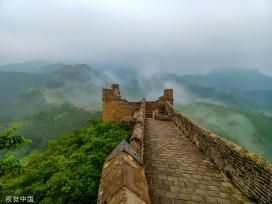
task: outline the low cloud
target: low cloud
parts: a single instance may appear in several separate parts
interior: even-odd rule
[[[197,0],[189,1],[181,0],[159,1],[130,1],[118,0],[114,1],[106,0],[96,0],[92,1],[82,0],[73,1],[63,0],[49,0],[45,1],[25,0],[0,0],[0,64],[36,59],[43,59],[68,63],[84,63],[96,65],[120,66],[132,69],[136,69],[147,75],[151,75],[157,71],[182,73],[205,73],[215,66],[232,66],[255,67],[264,72],[272,75],[272,43],[271,39],[272,33],[272,4],[270,0],[229,0],[219,1],[213,0],[201,1]]]

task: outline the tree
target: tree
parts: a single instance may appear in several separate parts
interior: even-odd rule
[[[27,138],[23,137],[25,136],[15,134],[16,131],[18,127],[17,125],[14,125],[4,132],[5,133],[0,134],[0,150],[4,150],[4,149],[8,150],[16,148],[21,145],[27,143],[31,142],[31,140]],[[9,155],[6,159],[2,160],[0,160],[0,177],[12,175],[16,173],[20,173],[22,167],[19,161],[20,160],[15,160],[13,157],[13,155]]]
[[[95,120],[91,120],[91,124],[88,126],[63,135],[61,139],[50,141],[46,150],[33,153],[24,166],[24,170],[21,174],[10,177],[4,177],[2,180],[2,192],[0,188],[0,203],[3,196],[10,195],[18,196],[33,195],[35,203],[48,204],[61,204],[78,203],[83,204],[88,203],[95,204],[96,202],[102,168],[105,159],[116,146],[124,139],[129,139],[132,133],[126,130],[121,123],[111,123]]]

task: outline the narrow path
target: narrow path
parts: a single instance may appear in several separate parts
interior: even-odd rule
[[[185,137],[174,123],[169,121],[161,121],[149,118],[146,120],[145,133],[145,146],[144,159],[150,194],[152,204],[180,204],[185,203],[195,204],[206,203],[229,204],[252,203],[244,196],[231,184],[230,180],[218,171],[212,162],[208,161],[197,148],[187,137]]]

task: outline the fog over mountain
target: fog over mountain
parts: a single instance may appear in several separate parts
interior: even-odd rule
[[[84,0],[71,1],[67,0],[48,0],[44,1],[26,0],[0,0],[0,64],[28,61],[34,59],[40,59],[66,63],[84,63],[101,67],[118,67],[139,70],[145,74],[151,74],[158,71],[186,74],[207,73],[213,68],[219,66],[231,67],[229,66],[256,68],[267,75],[272,75],[272,2],[268,0],[224,0],[220,1],[212,0],[195,0],[191,1],[179,0],[164,1],[160,0],[152,0],[148,1],[140,0],[125,1],[95,0],[90,1]]]
[[[54,138],[58,136],[49,131],[51,126],[62,127],[68,126],[64,122],[69,115],[71,119],[69,127],[74,128],[74,124],[81,125],[74,122],[74,118],[81,117],[86,118],[89,114],[101,111],[101,87],[109,87],[113,83],[119,83],[122,97],[131,101],[139,101],[144,95],[149,100],[156,100],[162,93],[163,88],[174,88],[174,106],[198,123],[220,135],[271,160],[272,156],[272,116],[272,77],[264,75],[255,70],[239,68],[216,69],[205,75],[189,75],[163,74],[145,75],[134,70],[100,69],[83,64],[68,65],[56,63],[44,65],[44,61],[29,62],[12,64],[0,67],[0,131],[15,121],[23,122],[25,134],[31,135],[35,140],[35,144],[24,153],[28,154],[36,145],[45,145],[49,138]],[[30,126],[32,120],[36,121],[34,126]],[[40,132],[41,123],[44,131]],[[47,139],[41,139],[45,134]],[[58,131],[61,129],[53,129]]]

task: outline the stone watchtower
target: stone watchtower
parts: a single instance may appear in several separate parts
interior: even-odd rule
[[[103,121],[127,121],[132,120],[136,112],[140,109],[141,101],[135,102],[130,102],[126,100],[121,98],[119,86],[118,84],[112,84],[112,85],[111,89],[103,89],[103,113],[102,115]],[[173,105],[173,90],[171,89],[165,89],[164,92],[163,96],[159,97],[159,99],[155,101],[147,101],[146,104],[146,117],[152,117],[152,111],[155,111],[156,109],[161,112],[167,101]]]

